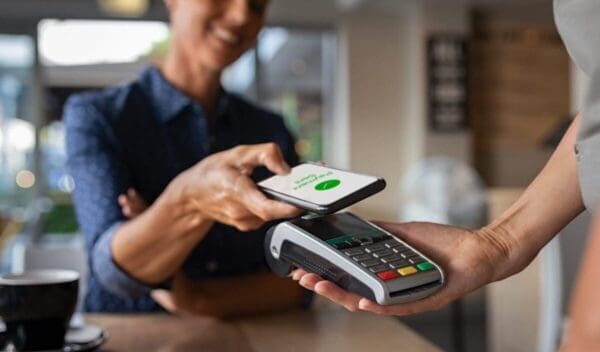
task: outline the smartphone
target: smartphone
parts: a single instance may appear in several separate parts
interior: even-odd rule
[[[272,198],[286,202],[308,211],[322,215],[332,214],[372,195],[384,189],[386,185],[385,180],[379,177],[361,174],[310,163],[306,163],[293,167],[288,175],[275,175],[258,183],[259,188]]]

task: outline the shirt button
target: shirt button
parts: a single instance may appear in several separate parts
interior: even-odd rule
[[[218,268],[219,267],[218,262],[214,261],[210,261],[206,263],[206,270],[209,272],[215,272]]]
[[[579,155],[579,153],[578,144],[574,144],[574,149],[575,155]]]

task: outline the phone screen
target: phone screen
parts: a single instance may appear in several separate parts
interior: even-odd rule
[[[344,171],[313,164],[302,164],[293,168],[289,174],[284,176],[276,175],[258,183],[260,187],[315,204],[321,206],[327,206],[356,192],[378,181],[377,177]]]

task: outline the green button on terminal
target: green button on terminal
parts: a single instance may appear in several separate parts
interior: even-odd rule
[[[416,265],[419,270],[422,271],[428,271],[433,269],[434,267],[434,265],[432,263],[428,262],[423,262]]]

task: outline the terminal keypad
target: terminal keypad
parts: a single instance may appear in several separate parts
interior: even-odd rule
[[[434,269],[434,265],[402,243],[387,235],[367,237],[350,238],[342,242],[338,242],[332,245],[339,250],[382,280],[390,280],[405,277]]]

